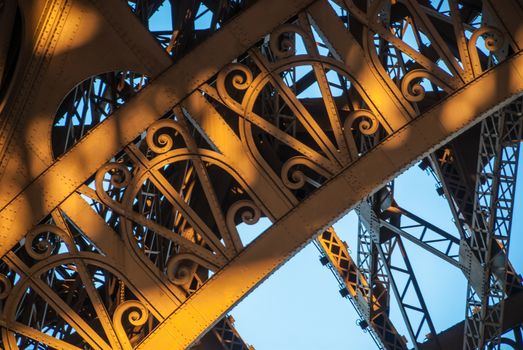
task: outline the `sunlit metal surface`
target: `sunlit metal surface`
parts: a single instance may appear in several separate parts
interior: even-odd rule
[[[508,258],[520,140],[522,136],[523,52],[523,5],[517,1],[262,0],[184,1],[148,0],[4,0],[0,2],[0,218],[0,347],[6,349],[52,348],[69,349],[250,349],[235,329],[229,310],[312,239],[320,250],[322,263],[332,270],[340,286],[340,294],[349,299],[360,317],[359,324],[381,349],[522,349],[522,279]],[[436,330],[405,243],[405,239],[438,257],[450,269],[460,269],[469,286],[463,323]],[[458,234],[454,235],[400,206],[395,200],[394,177],[416,162],[433,174],[449,204]],[[350,210],[355,210],[360,223],[355,257],[330,225]],[[256,237],[243,237],[237,226],[241,223],[254,225],[265,216],[273,225]],[[407,332],[401,335],[390,312],[397,307]]]

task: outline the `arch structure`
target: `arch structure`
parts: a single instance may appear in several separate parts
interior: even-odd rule
[[[105,0],[4,0],[0,4],[0,347],[4,349],[248,349],[227,312],[309,242],[314,241],[321,253],[321,262],[331,269],[361,318],[360,322],[381,349],[522,349],[522,279],[508,258],[519,150],[523,129],[523,4],[516,0],[421,1],[415,0],[227,0],[223,1]],[[406,240],[441,258],[441,263],[461,270],[468,285],[464,321],[445,330],[436,329],[407,252]],[[394,177],[415,163],[434,174],[440,192],[449,202],[457,233],[447,232],[398,205],[394,197]],[[329,226],[352,209],[359,219],[357,256],[352,257],[346,245]],[[272,223],[266,231],[246,235],[237,225],[252,225],[267,217]],[[393,304],[401,312],[399,321],[390,312]],[[395,322],[405,323],[400,333]]]

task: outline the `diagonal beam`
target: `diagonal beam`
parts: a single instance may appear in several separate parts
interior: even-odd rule
[[[338,16],[329,4],[324,1],[311,6],[311,18],[320,35],[324,37],[331,47],[331,51],[339,59],[343,61],[360,86],[361,91],[368,95],[374,106],[369,107],[373,109],[386,121],[381,123],[386,128],[390,128],[396,130],[402,126],[416,114],[410,105],[404,99],[400,98],[401,94],[399,90],[395,87],[388,85],[386,81],[380,77],[376,67],[355,38],[343,25]]]
[[[114,155],[135,138],[153,122],[161,117],[173,107],[218,72],[218,70],[244,52],[264,35],[314,1],[312,0],[263,0],[255,3],[231,21],[215,34],[181,59],[159,76],[145,89],[102,123],[67,153],[56,161],[0,211],[0,256],[5,254],[34,225],[49,213],[95,172],[98,168],[111,159]],[[16,220],[21,217],[33,220]]]
[[[86,202],[79,194],[75,193],[59,206],[74,223],[97,247],[101,249],[107,259],[112,262],[113,266],[120,270],[133,287],[133,292],[147,305],[157,319],[162,320],[178,306],[185,296],[177,293],[169,282],[163,279],[163,275],[159,275],[152,267],[140,260],[126,248],[125,244],[121,239]],[[234,326],[234,320],[231,315],[222,319],[202,340],[202,344],[191,350],[210,350],[221,346],[226,350],[246,350],[251,349],[244,341]]]
[[[108,259],[112,260],[115,265],[129,281],[132,286],[137,289],[132,292],[141,297],[145,304],[150,306],[150,309],[157,318],[161,320],[168,316],[184,299],[185,295],[168,283],[163,275],[158,274],[153,266],[144,262],[131,252],[119,235],[103,221],[102,217],[97,214],[79,194],[74,193],[61,204],[60,208],[66,215],[103,253]]]
[[[156,349],[169,344],[170,349],[182,349],[187,347],[229,310],[280,266],[291,257],[319,232],[334,222],[368,195],[419,159],[486,116],[494,110],[516,98],[523,90],[523,54],[520,52],[462,88],[400,129],[357,161],[346,167],[324,185],[288,213],[254,241],[222,270],[218,272],[140,344],[139,349]]]
[[[465,321],[462,321],[443,331],[429,341],[419,345],[419,350],[437,350],[441,349],[450,350],[463,350],[464,330]],[[505,311],[503,315],[502,332],[503,333],[523,323],[523,313],[520,312],[523,308],[523,293],[519,292],[512,295],[505,299],[504,304]]]
[[[388,311],[386,307],[378,305],[378,301],[369,303],[364,291],[362,292],[358,285],[358,276],[362,273],[351,257],[346,245],[335,232],[332,227],[318,236],[314,243],[322,254],[321,262],[328,265],[335,275],[342,287],[340,294],[348,296],[358,315],[369,324],[360,323],[360,327],[364,329],[368,329],[373,340],[377,343],[378,347],[390,350],[402,350],[407,349],[405,340],[398,332],[389,317]],[[376,289],[380,289],[375,295],[381,295],[385,286],[378,282]],[[372,310],[372,316],[368,306],[370,305],[376,306],[376,310]],[[366,281],[362,275],[362,285],[368,285],[367,279]]]
[[[380,225],[385,228],[407,239],[413,243],[453,265],[459,268],[458,254],[460,239],[455,237],[447,232],[406,210],[396,205],[390,209],[395,213],[401,214],[401,216],[409,219],[414,223],[407,226],[401,224],[397,226],[380,218]],[[411,228],[421,229],[421,232],[409,232]]]

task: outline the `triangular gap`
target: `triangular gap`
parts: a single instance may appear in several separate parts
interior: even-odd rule
[[[313,34],[313,38],[317,46],[318,53],[322,56],[330,57],[333,56],[329,49],[329,47],[322,37],[318,32],[314,25],[311,25],[311,30]]]
[[[295,49],[295,55],[307,55],[308,53],[305,44],[304,40],[300,34],[296,33],[295,35],[294,33]]]
[[[407,24],[409,25],[406,25],[406,29],[401,39],[407,43],[414,49],[417,51],[421,50],[420,49],[420,44],[424,45],[423,44],[423,42],[418,44],[418,41],[415,35],[413,28],[411,24]],[[420,36],[424,36],[420,31]]]
[[[204,30],[209,29],[212,23],[213,14],[207,6],[206,7],[204,3],[201,3],[199,7],[195,18],[194,23],[195,30]]]
[[[205,179],[200,178],[196,168],[200,165],[195,161],[186,160],[167,164],[160,171],[163,176],[176,192],[170,195],[179,195],[180,200],[184,200],[193,211],[218,238],[219,232],[216,220],[212,212],[210,203],[203,186],[207,184]],[[163,197],[166,193],[157,193],[160,195],[156,197],[157,213],[162,215],[158,223],[168,227],[180,225],[182,219],[175,208],[168,199]],[[211,193],[215,189],[211,186],[207,190]],[[202,161],[204,168],[200,170],[205,172],[206,168]]]
[[[139,299],[129,287],[124,280],[107,269],[97,265],[89,264],[87,267],[93,283],[104,306],[108,313],[109,319],[113,320],[114,313],[119,305],[129,300],[138,301]],[[128,323],[128,312],[132,311],[132,309],[122,316],[121,320],[116,320],[121,322],[131,343],[135,345],[143,339],[155,327],[160,323],[154,316],[152,312],[148,312],[148,319],[143,326],[133,326]],[[118,327],[114,323],[113,328]]]
[[[405,311],[410,321],[411,325],[414,335],[419,331],[417,338],[418,342],[423,342],[427,340],[426,337],[430,333],[430,329],[426,320],[424,317],[423,313],[412,309],[406,306]],[[419,329],[421,325],[421,331]]]
[[[101,336],[105,342],[109,341],[103,330],[102,324],[97,315],[93,302],[88,294],[86,287],[78,272],[79,266],[73,263],[66,263],[57,265],[43,273],[40,278],[48,287],[54,291],[59,298],[63,300],[64,304],[68,305],[72,310]]]
[[[231,311],[236,321],[236,327],[243,338],[260,349],[339,349],[341,344],[346,344],[347,336],[347,326],[355,326],[359,317],[349,301],[339,295],[340,286],[330,270],[319,262],[319,253],[313,245],[309,244],[293,257],[274,274],[244,299]],[[351,346],[355,349],[374,349],[375,345],[369,335],[354,327],[350,333]],[[250,325],[264,324],[264,332],[259,332],[259,327],[250,327]]]
[[[451,76],[452,76],[452,73],[449,66],[448,66],[444,60],[440,59],[436,61],[436,65],[440,68],[445,72]],[[463,67],[462,63],[458,58],[454,58],[455,61],[462,67]],[[436,86],[438,91],[443,91],[442,87],[439,86],[435,84],[430,84]],[[431,86],[429,90],[426,86],[425,86],[426,91],[431,91],[435,90]]]
[[[163,4],[157,9],[155,13],[150,16],[147,21],[149,30],[164,48],[168,47],[170,42],[171,42],[173,30],[173,22],[171,6],[170,1],[163,1]]]
[[[32,328],[36,331],[41,332],[75,346],[85,346],[90,347],[89,341],[82,337],[74,327],[61,317],[57,310],[36,292],[33,288],[29,287],[23,294],[18,304],[15,321]],[[91,318],[83,319],[95,333],[91,337],[98,337],[107,343],[107,339],[96,316],[93,311]],[[74,311],[84,315],[90,314],[86,306],[82,304],[83,310],[74,309],[77,305],[72,307]],[[19,341],[23,342],[32,343],[33,341],[24,336],[18,335]],[[83,290],[72,290],[67,293],[68,295],[81,294]],[[57,294],[60,298],[66,296]],[[79,300],[76,296],[75,301]],[[62,279],[58,282],[64,282]],[[23,346],[20,348],[28,348]]]
[[[237,229],[243,244],[245,246],[249,245],[250,243],[266,230],[272,226],[272,222],[266,217],[262,217],[257,223],[251,225],[244,222],[240,222],[236,227]]]
[[[325,155],[316,141],[309,133],[302,124],[291,108],[285,101],[278,90],[271,83],[267,83],[262,90],[258,98],[254,107],[254,112],[259,116],[275,126],[283,132],[298,140],[319,154],[325,157]],[[275,135],[269,136],[269,132],[263,132],[268,138],[279,138]],[[294,95],[289,98],[294,98],[300,102],[299,98]],[[257,139],[261,134],[252,135]],[[317,87],[317,81],[312,84]],[[282,141],[276,141],[278,144]]]
[[[436,63],[440,68],[450,75],[452,74],[449,68],[445,63],[443,60],[439,59]],[[459,62],[461,66],[461,64],[463,63]]]
[[[325,65],[322,65],[322,69],[318,70],[318,74],[322,74],[322,70],[326,76],[319,79],[325,79],[327,83],[326,90],[322,91],[315,72],[311,66],[306,66],[308,74],[295,85],[298,89],[295,90],[296,97],[325,134],[333,145],[337,144],[327,110],[325,103],[330,93],[334,103],[336,103],[335,96],[339,96],[343,93],[342,89],[336,87],[330,82],[335,82],[338,78],[337,73]],[[335,106],[338,115],[337,118],[341,126],[340,110]],[[332,94],[334,89],[336,95]]]
[[[348,18],[348,14],[347,10],[339,5],[334,1],[332,0],[328,0],[329,4],[340,18],[344,19],[343,22],[344,24],[348,29],[349,25]]]
[[[402,314],[400,310],[400,305],[396,302],[397,301],[391,290],[390,296],[389,309],[389,318],[400,336],[401,335],[405,337],[408,341],[408,343],[411,343],[411,338],[410,340],[408,329]]]
[[[398,286],[399,293],[403,293],[405,287],[407,283],[411,283],[409,274],[405,271],[408,271],[405,264],[397,243],[396,243],[392,251],[390,259],[390,268],[395,281],[397,288]],[[385,253],[387,249],[386,244],[382,244],[381,246]],[[386,262],[379,256],[383,263]]]
[[[475,31],[480,28],[484,25],[483,20],[483,15],[480,11],[475,18],[471,20],[468,24],[464,29],[464,33],[467,40],[470,40],[471,37],[474,32]]]
[[[450,241],[436,232],[420,223],[402,214],[401,219],[401,226],[402,230],[411,235],[419,239],[423,234],[423,241],[429,242],[430,241],[429,245],[436,248],[442,252],[446,252],[450,245],[451,249],[449,252],[449,256],[457,256],[459,253],[459,244],[450,244]],[[452,235],[458,239],[457,232]],[[427,251],[426,254],[433,254]]]
[[[414,279],[417,279],[418,274],[416,267],[410,259],[409,252],[406,251],[407,257],[411,264],[411,269],[410,273],[406,262],[398,246],[397,246],[393,253],[391,267],[392,274],[397,287],[404,304],[410,305],[414,307],[421,307],[420,301],[414,287]],[[420,286],[423,296],[424,289]]]
[[[64,218],[67,225],[68,231],[72,237],[71,237],[75,245],[77,250],[81,252],[86,252],[104,254],[85,234],[66,214],[62,212]],[[110,225],[114,228],[116,226]]]
[[[410,307],[421,308],[420,302],[414,288],[413,280],[408,272],[407,267],[398,246],[396,246],[393,254],[393,261],[391,265],[395,267],[390,269],[393,277],[390,282],[392,287],[393,280],[398,290],[398,298],[393,292],[391,288],[390,295],[390,318],[395,326],[399,333],[405,335],[410,340],[407,324],[407,321],[402,314],[399,303],[403,303],[403,310],[407,316],[414,333],[415,333],[423,316],[422,312],[410,308]],[[420,333],[420,341],[424,341],[424,335],[429,332],[426,323],[422,329],[426,333]],[[418,275],[413,265],[412,272],[417,280]],[[425,299],[424,289],[420,286],[422,291],[422,295]]]
[[[329,87],[331,92],[331,94],[334,98],[338,97],[342,97],[345,92],[350,90],[352,86],[350,79],[341,73],[333,69],[327,69],[326,77],[329,83]],[[348,95],[344,97],[348,99]]]

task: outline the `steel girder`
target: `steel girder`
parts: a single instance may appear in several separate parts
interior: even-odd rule
[[[34,283],[37,293],[51,295],[49,287],[36,282],[43,265],[24,256],[23,249],[40,259],[31,249],[46,251],[46,240],[39,236],[47,231],[56,247],[65,244],[70,251],[53,258],[58,264],[68,253],[79,272],[76,281],[87,281],[93,261],[103,260],[104,269],[114,262],[121,289],[116,299],[116,315],[123,315],[132,308],[152,315],[147,326],[137,321],[139,331],[127,329],[123,335],[117,321],[104,317],[104,309],[93,290],[88,292],[110,342],[90,334],[88,326],[55,297],[50,305],[78,329],[92,347],[129,347],[129,341],[143,349],[169,342],[180,348],[188,346],[258,284],[316,234],[415,161],[522,93],[518,5],[507,1],[495,12],[507,42],[509,55],[497,54],[495,67],[485,72],[474,46],[468,45],[461,32],[460,58],[473,57],[460,69],[438,31],[427,19],[428,8],[411,1],[401,3],[429,37],[438,55],[451,66],[449,74],[435,65],[432,53],[414,51],[374,23],[374,16],[387,24],[390,8],[379,1],[365,13],[350,1],[339,2],[340,10],[320,1],[283,2],[269,0],[253,4],[174,64],[132,16],[118,16],[125,13],[117,2],[49,2],[43,7],[40,26],[34,24],[37,51],[26,50],[23,81],[33,82],[2,109],[3,178],[1,183],[6,189],[1,214],[4,235],[0,244],[11,283],[22,276],[14,295],[21,295],[22,285]],[[97,126],[65,154],[53,161],[46,138],[34,139],[40,130],[49,130],[50,121],[43,118],[72,85],[91,71],[118,67],[145,72],[155,79]],[[79,22],[90,17],[84,24],[103,23],[104,31],[115,34],[107,41],[120,44],[126,63],[101,60],[95,68],[80,53],[71,65],[64,53],[77,47],[79,52],[94,50],[81,41],[92,39],[98,50],[105,45],[92,33],[78,31]],[[326,112],[312,115],[294,91],[298,84],[285,81],[290,66],[307,63],[319,86]],[[435,76],[404,66],[401,74],[391,78],[375,56],[371,32],[401,51],[414,55],[414,61]],[[276,223],[245,248],[234,229],[242,205],[251,211],[240,215],[243,221],[252,222],[258,215],[266,215]],[[168,238],[178,248],[165,259],[151,258],[152,250],[140,242],[138,251],[126,234],[146,243],[149,236]],[[349,88],[356,102],[348,108],[348,118],[342,113],[327,77],[329,71],[338,71],[341,90]],[[276,129],[267,119],[267,107],[277,95],[294,115],[291,128],[279,119]],[[219,191],[210,172],[215,165],[234,177],[234,204]],[[28,330],[16,320],[3,321],[4,333],[16,332],[53,346],[65,343]],[[51,101],[44,104],[38,90],[70,69],[76,73],[51,93]],[[166,221],[154,221],[170,209],[154,201],[164,197],[176,211],[173,228],[165,229]],[[363,152],[352,140],[353,136],[376,134],[378,145]],[[277,154],[281,160],[269,159],[263,141],[294,149]],[[70,236],[94,243],[89,252],[76,252]],[[415,79],[430,77],[437,86],[432,93],[423,90]],[[297,33],[303,41],[307,55],[293,59],[299,49],[290,33]],[[358,36],[358,30],[347,31],[342,19],[347,13],[365,35]],[[240,131],[231,125],[224,107],[241,116]],[[187,162],[182,180],[169,167],[176,162]],[[210,203],[210,209],[204,209],[191,193],[198,193]],[[72,276],[74,270],[63,264],[52,269]],[[206,284],[199,267],[216,272]],[[297,165],[309,167],[319,174],[290,170]],[[25,3],[25,11],[38,18],[38,8]],[[254,101],[260,92],[268,94],[262,107]],[[268,139],[249,136],[253,130],[263,130]],[[310,38],[318,33],[323,45],[314,45]],[[293,16],[292,25],[272,30]],[[228,83],[228,75],[235,70],[241,73]],[[29,230],[28,243],[16,244]],[[99,249],[105,257],[87,257]],[[194,288],[188,285],[187,274],[197,283]],[[425,95],[430,95],[431,102],[419,105]],[[454,14],[454,28],[459,28],[459,15]],[[230,94],[231,87],[247,95]],[[264,43],[256,41],[272,32]],[[352,125],[360,117],[367,123]],[[236,63],[221,70],[224,65],[237,59]],[[166,115],[172,119],[153,123]],[[58,288],[55,282],[48,280],[50,288]],[[212,296],[222,294],[219,304]],[[261,24],[254,18],[269,18]],[[142,192],[133,200],[133,190]],[[160,311],[162,300],[170,300]],[[133,276],[134,267],[143,272]],[[147,186],[140,190],[140,181]],[[113,230],[104,221],[112,222]]]

